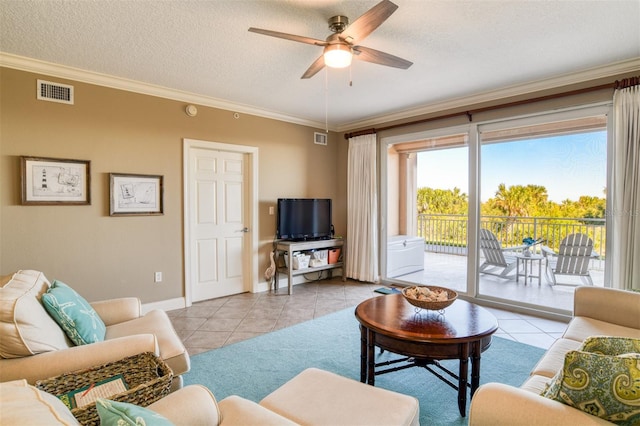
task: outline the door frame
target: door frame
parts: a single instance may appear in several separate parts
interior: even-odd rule
[[[189,217],[190,184],[189,177],[190,168],[189,161],[191,149],[201,149],[242,153],[248,166],[244,172],[246,186],[246,201],[244,214],[247,218],[247,226],[249,230],[249,236],[243,250],[243,264],[248,266],[243,271],[243,291],[257,292],[258,284],[258,147],[256,147],[184,138],[183,143],[183,228],[184,244],[183,251],[185,307],[192,306],[191,261],[191,225]]]

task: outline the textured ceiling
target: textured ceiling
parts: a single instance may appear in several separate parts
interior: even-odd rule
[[[327,123],[331,129],[343,129],[456,99],[556,77],[640,58],[640,0],[534,1],[504,0],[393,0],[400,8],[361,44],[415,62],[407,71],[354,60],[351,69],[322,71],[310,80],[300,80],[301,75],[321,53],[323,48],[247,32],[251,26],[322,39],[330,34],[326,19],[339,13],[354,20],[378,1],[292,0],[217,0],[213,1],[75,0],[17,1],[1,0],[0,51],[11,54],[196,94],[237,106],[238,111],[249,108],[312,123]]]

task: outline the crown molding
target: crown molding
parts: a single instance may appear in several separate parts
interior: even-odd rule
[[[190,103],[236,112],[317,128],[325,129],[324,123],[279,113],[229,101],[147,83],[57,64],[12,54],[0,51],[0,67],[5,67],[40,74],[121,90],[183,102]]]
[[[447,100],[391,113],[339,125],[337,131],[346,132],[354,129],[369,128],[380,124],[453,109],[503,99],[571,85],[622,74],[640,71],[640,57],[601,66],[526,83],[509,86],[498,89]]]
[[[226,110],[321,129],[325,129],[325,123],[306,119],[211,97],[128,79],[47,62],[0,51],[0,67],[5,67],[127,91]],[[362,120],[334,125],[329,131],[341,132],[370,127],[384,123],[492,101],[523,95],[631,72],[640,71],[640,57],[549,78],[488,91],[429,104],[418,107],[372,117]]]

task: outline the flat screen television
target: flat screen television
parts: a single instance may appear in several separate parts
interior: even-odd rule
[[[277,200],[277,238],[289,240],[302,240],[325,239],[332,237],[332,199],[300,199],[282,198]]]

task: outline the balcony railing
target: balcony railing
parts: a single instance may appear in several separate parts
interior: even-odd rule
[[[604,269],[606,237],[605,219],[579,218],[527,217],[482,216],[480,222],[480,227],[491,230],[504,247],[523,245],[523,238],[543,239],[545,245],[556,251],[562,239],[566,236],[573,233],[585,233],[594,241],[594,250],[599,254],[599,258],[592,263],[592,269]],[[426,244],[426,251],[463,255],[467,255],[467,215],[429,214],[419,214],[418,219],[418,236],[424,237]],[[538,246],[533,250],[539,250]]]

